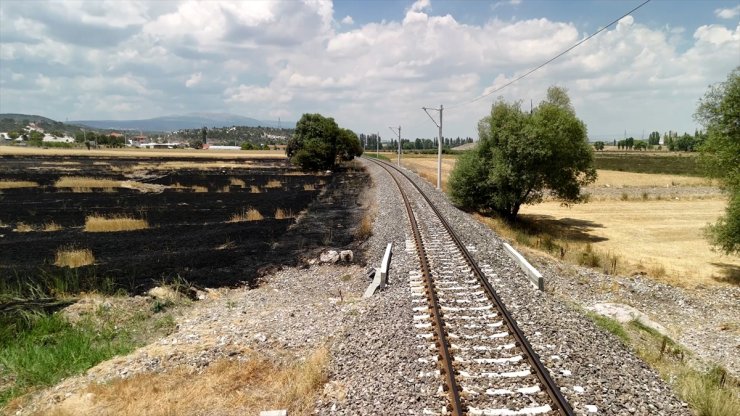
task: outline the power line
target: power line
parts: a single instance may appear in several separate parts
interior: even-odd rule
[[[557,55],[522,75],[498,88],[491,91],[467,102],[450,107],[448,109],[460,107],[480,100],[502,90],[507,87],[537,71],[587,41],[613,25],[625,17],[636,11],[651,1],[652,0],[645,0],[645,1],[616,19],[606,25],[597,31],[573,45]]]

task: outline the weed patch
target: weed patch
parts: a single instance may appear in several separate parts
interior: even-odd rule
[[[246,184],[244,180],[237,178],[232,177],[228,179],[230,179],[230,182],[231,186],[236,186],[244,188],[246,187]]]
[[[280,180],[272,179],[270,180],[269,180],[265,186],[265,188],[272,189],[276,188],[280,188],[282,187],[282,183]]]
[[[276,220],[277,219],[281,219],[294,218],[294,216],[291,210],[284,210],[280,208],[278,208],[275,212],[274,216]]]
[[[86,217],[84,229],[85,232],[114,232],[138,230],[149,228],[147,220],[139,219],[123,216],[104,217],[104,216],[91,215],[91,216]]]
[[[102,188],[108,190],[121,187],[122,183],[117,180],[86,177],[64,176],[55,182],[54,186],[58,188],[68,188],[75,192],[90,192],[94,189]]]
[[[43,225],[42,231],[47,232],[53,232],[62,230],[62,227],[58,224],[52,221],[47,223]]]
[[[718,366],[713,366],[707,370],[698,370],[693,368],[686,363],[685,358],[689,353],[671,339],[646,326],[638,321],[632,321],[624,327],[631,334],[632,346],[641,358],[657,369],[663,378],[673,385],[679,396],[691,406],[699,416],[730,416],[740,414],[740,385],[737,380],[730,379],[724,369]]]
[[[9,189],[20,188],[39,187],[38,183],[31,181],[20,181],[0,180],[0,189]]]
[[[57,250],[55,254],[54,265],[62,267],[76,268],[93,264],[95,260],[93,253],[90,249],[66,248],[62,248]]]
[[[230,218],[229,222],[235,222],[256,221],[261,221],[264,217],[260,213],[260,212],[253,208],[248,208],[240,212],[235,214]]]
[[[16,232],[22,233],[35,231],[34,230],[33,226],[26,224],[22,222],[18,222],[14,230]]]

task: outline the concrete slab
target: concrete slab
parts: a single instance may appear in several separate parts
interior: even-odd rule
[[[626,323],[630,321],[635,320],[652,329],[663,335],[670,335],[668,330],[665,327],[649,318],[646,314],[635,308],[629,305],[616,303],[597,303],[587,308],[585,308],[599,314],[616,320],[621,323]]]

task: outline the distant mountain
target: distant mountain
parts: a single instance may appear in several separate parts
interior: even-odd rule
[[[237,126],[258,127],[272,127],[295,128],[295,122],[284,122],[260,120],[226,113],[191,113],[184,115],[176,115],[137,120],[83,120],[69,121],[70,124],[82,125],[94,128],[105,129],[155,131],[173,131],[187,129]]]

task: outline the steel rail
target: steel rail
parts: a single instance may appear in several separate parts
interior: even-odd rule
[[[523,351],[526,359],[535,370],[535,374],[545,388],[546,392],[553,402],[559,414],[566,416],[574,416],[573,410],[542,363],[516,322],[493,287],[484,275],[473,258],[445,218],[420,187],[404,172],[392,165],[375,161],[387,171],[389,166],[404,176],[417,190],[440,220],[448,233],[483,286],[487,294],[501,313],[507,328],[515,339],[517,344]],[[398,180],[391,174],[396,184],[400,187]],[[407,202],[407,198],[402,190],[403,199]],[[415,228],[415,233],[419,232]]]
[[[444,322],[429,264],[419,228],[407,196],[398,180],[384,164],[378,164],[387,171],[396,184],[403,199],[412,229],[421,267],[422,274],[427,288],[426,293],[435,329],[440,358],[439,363],[441,373],[447,380],[446,388],[450,402],[448,411],[455,416],[464,416],[465,412],[460,395],[458,385],[455,379],[455,372],[448,342],[444,327]]]

